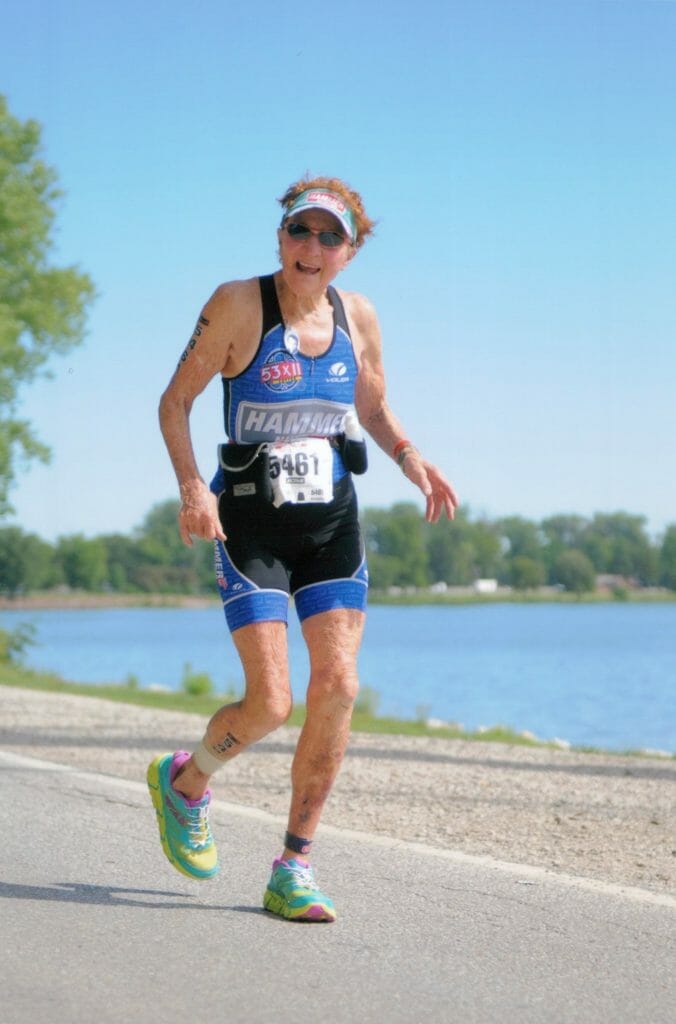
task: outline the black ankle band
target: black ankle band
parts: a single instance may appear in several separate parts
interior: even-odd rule
[[[287,831],[285,837],[285,847],[291,850],[295,853],[302,854],[309,854],[312,844],[312,840],[296,836]]]

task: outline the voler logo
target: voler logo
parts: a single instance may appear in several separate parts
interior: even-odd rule
[[[336,362],[329,367],[328,374],[329,379],[334,382],[347,383],[349,382],[349,377],[346,365],[342,362]]]
[[[274,392],[283,392],[293,389],[302,379],[302,367],[299,361],[289,358],[289,354],[284,348],[272,352],[267,358],[260,372],[261,382],[270,390]]]

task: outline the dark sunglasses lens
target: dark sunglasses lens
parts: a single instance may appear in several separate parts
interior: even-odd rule
[[[344,236],[336,232],[328,231],[321,231],[318,236],[320,244],[325,247],[332,248],[340,246],[344,240]]]
[[[309,237],[311,233],[310,229],[299,223],[292,222],[286,226],[286,230],[290,237],[297,239],[304,239]]]

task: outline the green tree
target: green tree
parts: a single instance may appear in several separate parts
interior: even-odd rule
[[[369,551],[368,558],[369,584],[375,590],[385,590],[401,584],[401,565],[399,559],[394,556],[381,554],[376,551]]]
[[[436,524],[426,524],[426,544],[432,582],[442,581],[452,585],[460,586],[472,583],[477,574],[475,569],[476,553],[471,539],[472,527],[468,520],[468,512],[464,509],[459,509],[453,522],[443,520]]]
[[[75,267],[56,267],[50,261],[54,244],[53,231],[57,205],[61,196],[55,171],[42,161],[40,154],[40,126],[33,120],[22,122],[10,115],[5,98],[0,95],[0,514],[10,510],[9,491],[14,480],[17,462],[25,462],[35,458],[45,461],[49,458],[49,448],[36,437],[30,423],[19,416],[19,389],[43,372],[52,354],[66,352],[81,342],[84,332],[86,308],[95,295],[91,279]]]
[[[34,534],[25,533],[18,527],[13,526],[0,529],[0,591],[12,597],[19,593],[45,589],[56,585],[61,579],[60,570],[56,563],[54,547]]]
[[[108,571],[106,560],[106,547],[100,538],[87,539],[80,534],[59,538],[56,548],[57,558],[62,567],[65,581],[70,588],[92,591],[101,589],[106,582]]]
[[[676,590],[676,524],[671,524],[667,529],[664,535],[661,546],[659,562],[660,566],[660,575],[659,580],[661,585],[672,590]]]
[[[541,585],[546,579],[544,538],[542,532],[537,524],[518,516],[512,516],[500,520],[497,525],[503,542],[504,559],[501,577],[517,589],[528,589]],[[537,565],[538,569],[533,568]]]
[[[501,535],[505,540],[510,558],[523,556],[536,560],[542,559],[544,546],[542,533],[537,524],[518,516],[512,516],[499,520],[498,525]]]
[[[568,591],[579,594],[585,593],[595,590],[596,573],[593,565],[588,557],[579,550],[572,549],[566,551],[562,551],[554,563],[551,576],[552,582],[560,584]]]
[[[173,498],[155,505],[146,516],[140,528],[135,534],[137,563],[129,577],[134,585],[144,591],[179,593],[197,593],[204,589],[211,589],[213,585],[213,549],[211,544],[195,543],[191,549],[182,543],[178,529],[178,513],[181,503]],[[207,564],[209,571],[207,579]]]
[[[134,582],[134,575],[138,565],[138,543],[130,537],[120,534],[107,534],[99,538],[106,551],[107,579],[107,585],[116,592],[129,592],[138,589]]]
[[[362,519],[367,552],[373,563],[371,573],[381,567],[387,567],[387,574],[393,583],[403,586],[424,587],[431,582],[428,571],[428,557],[425,542],[425,519],[415,504],[406,502],[393,505],[389,510],[375,509],[366,510]],[[384,585],[371,575],[374,588]]]
[[[523,590],[536,589],[544,583],[545,571],[543,562],[525,555],[518,555],[510,560],[509,569],[509,583],[517,590]]]
[[[597,513],[584,531],[579,546],[590,559],[599,573],[607,573],[636,579],[639,583],[646,585],[656,582],[658,573],[658,552],[651,544],[645,532],[646,517],[623,512],[611,513]]]
[[[12,598],[25,587],[26,568],[23,547],[21,543],[22,531],[16,527],[10,527],[0,530],[0,589]]]
[[[468,508],[460,508],[452,522],[442,519],[438,524],[426,524],[426,542],[430,567],[429,572],[432,582],[443,581],[451,585],[460,586],[471,584],[479,577],[497,577],[502,560],[500,536],[494,527],[486,521],[471,522]]]
[[[580,548],[584,532],[588,525],[588,521],[584,517],[572,514],[562,514],[546,518],[541,524],[541,530],[545,540],[544,557],[548,578],[551,583],[559,582],[554,577],[554,567],[562,553],[568,550]]]
[[[496,578],[500,576],[504,559],[500,536],[496,525],[487,520],[480,520],[472,524],[471,536],[476,558],[475,566],[477,578]]]

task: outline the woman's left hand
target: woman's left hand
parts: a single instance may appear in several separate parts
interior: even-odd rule
[[[453,487],[437,467],[427,461],[416,451],[411,451],[404,460],[402,468],[407,478],[419,488],[426,498],[426,520],[431,523],[437,522],[445,509],[447,519],[452,520],[459,504],[459,500]]]

